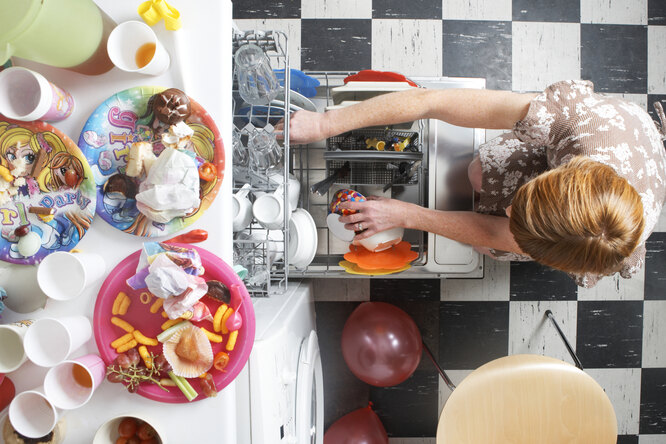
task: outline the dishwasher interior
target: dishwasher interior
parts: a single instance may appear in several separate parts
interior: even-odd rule
[[[318,235],[317,253],[312,263],[305,269],[290,269],[290,276],[327,277],[353,277],[338,265],[349,248],[349,244],[336,238],[327,228],[326,220],[329,204],[334,193],[341,188],[355,189],[365,196],[374,195],[397,199],[440,210],[473,210],[473,191],[467,177],[467,167],[480,143],[485,140],[485,130],[456,127],[437,120],[424,120],[385,127],[359,129],[311,145],[290,145],[290,169],[301,183],[301,206],[311,213],[316,223]],[[394,278],[440,278],[444,277],[477,278],[483,276],[483,262],[479,254],[470,247],[437,235],[416,230],[405,230],[404,240],[409,242],[418,255],[409,270],[387,276]],[[356,73],[306,72],[320,81],[317,96],[310,98],[320,113],[347,100],[363,100],[377,93],[362,91],[333,95],[334,91],[345,84],[345,78]],[[430,88],[482,88],[486,85],[483,79],[411,77],[419,86]],[[349,171],[335,182],[323,196],[310,192],[310,187],[333,173],[349,161]],[[409,145],[401,151],[386,150],[380,151],[370,148],[373,139],[391,140],[409,140]]]
[[[247,147],[248,135],[257,127],[272,131],[275,123],[284,118],[287,128],[293,104],[299,105],[297,95],[290,91],[290,74],[286,36],[279,31],[245,31],[234,36],[234,50],[244,43],[253,43],[262,47],[270,59],[273,69],[283,70],[284,93],[281,101],[273,102],[264,107],[248,106],[240,99],[236,79],[234,83],[234,158],[234,194],[244,186],[250,186],[254,194],[275,193],[279,184],[270,177],[282,176],[284,200],[289,196],[288,179],[292,174],[300,183],[298,206],[310,214],[316,226],[317,248],[312,261],[306,266],[297,267],[290,263],[290,232],[289,215],[285,213],[283,229],[266,231],[254,221],[243,229],[234,233],[234,263],[247,266],[249,273],[244,282],[253,296],[265,296],[285,290],[289,277],[365,277],[346,273],[339,264],[349,249],[349,243],[337,239],[328,229],[326,221],[332,196],[341,188],[353,189],[366,196],[375,195],[397,199],[440,210],[471,210],[473,206],[473,192],[467,178],[467,167],[479,145],[486,138],[483,130],[456,127],[437,120],[425,120],[390,126],[359,129],[308,145],[290,145],[288,128],[279,140],[282,146],[282,158],[278,165],[268,170],[254,170],[248,162],[247,151],[235,147]],[[404,238],[419,255],[408,270],[387,276],[393,278],[439,278],[446,277],[475,278],[483,276],[483,262],[479,254],[470,247],[440,236],[415,230],[405,230]],[[305,72],[319,81],[315,96],[308,99],[319,113],[332,107],[343,106],[345,102],[362,100],[382,92],[372,91],[341,91],[347,77],[357,73],[351,72]],[[411,77],[418,86],[429,88],[484,88],[484,79]],[[340,175],[323,195],[310,192],[310,188],[343,167],[348,171]],[[385,149],[379,150],[378,141],[389,143]]]

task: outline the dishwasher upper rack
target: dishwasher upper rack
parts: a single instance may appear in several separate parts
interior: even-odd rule
[[[339,264],[344,258],[344,252],[339,248],[342,241],[338,241],[328,230],[326,220],[330,200],[337,189],[358,184],[356,180],[348,181],[339,178],[323,197],[309,192],[310,186],[329,176],[337,168],[343,165],[345,161],[356,164],[356,169],[370,167],[376,175],[366,181],[375,184],[374,188],[381,193],[381,185],[388,183],[388,177],[376,173],[382,168],[385,172],[387,163],[421,160],[415,175],[416,181],[411,180],[406,183],[395,183],[391,190],[391,197],[402,198],[406,193],[413,197],[409,200],[425,206],[428,181],[428,163],[427,148],[423,145],[428,138],[426,121],[419,120],[406,132],[418,132],[418,152],[376,152],[368,151],[357,153],[353,150],[328,151],[326,144],[320,143],[305,145],[295,145],[291,147],[290,165],[293,173],[301,183],[302,197],[302,207],[312,214],[316,224],[319,242],[317,253],[312,263],[304,269],[291,269],[291,276],[319,278],[329,277],[364,278],[369,276],[347,274]],[[318,111],[322,112],[329,106],[334,104],[330,90],[334,87],[344,85],[344,78],[357,72],[305,71],[308,75],[321,81],[317,96],[310,99],[316,104]],[[405,239],[419,255],[412,265],[424,265],[426,261],[427,236],[421,231],[406,230]],[[374,154],[389,154],[393,156],[407,156],[406,159],[393,159],[387,162],[388,157],[383,157],[381,162],[373,161]],[[394,131],[404,131],[401,129],[388,128]],[[365,132],[375,131],[366,127]],[[383,132],[387,129],[375,129]],[[404,194],[397,196],[394,192]]]
[[[255,112],[255,106],[249,106],[249,111],[239,112],[243,108],[248,107],[240,97],[236,75],[234,74],[232,95],[233,107],[233,131],[238,143],[243,144],[249,131],[264,119],[268,124],[270,117],[277,116],[285,119],[285,129],[283,137],[283,151],[281,163],[270,171],[254,171],[249,164],[241,165],[236,164],[237,157],[234,149],[234,194],[246,183],[250,184],[252,193],[274,193],[278,184],[268,178],[270,174],[278,173],[282,175],[284,186],[284,194],[282,198],[286,200],[288,195],[288,161],[290,154],[288,129],[289,125],[290,81],[290,73],[288,55],[288,42],[285,33],[278,31],[248,30],[234,32],[232,43],[233,53],[244,44],[255,44],[264,50],[274,70],[284,70],[284,105],[270,103],[260,109],[268,108],[268,113],[260,114]],[[269,236],[269,232],[253,222],[245,229],[234,234],[234,264],[244,265],[248,270],[248,274],[244,281],[250,295],[254,297],[265,297],[277,293],[283,293],[287,288],[289,272],[288,254],[289,248],[289,215],[285,213],[281,237]],[[269,124],[266,129],[273,129]]]

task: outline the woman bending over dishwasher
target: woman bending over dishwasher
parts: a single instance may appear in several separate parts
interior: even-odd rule
[[[602,277],[618,273],[628,279],[642,267],[645,256],[645,243],[658,221],[666,195],[666,152],[663,141],[666,137],[664,113],[660,105],[656,107],[663,124],[655,124],[647,113],[636,104],[595,93],[590,81],[560,81],[538,94],[524,94],[501,91],[463,89],[433,90],[419,88],[381,95],[351,106],[322,113],[297,111],[290,118],[290,143],[296,144],[310,143],[359,128],[408,122],[420,119],[437,119],[463,127],[513,130],[479,146],[478,154],[469,165],[468,176],[476,195],[474,211],[440,211],[393,199],[372,196],[366,202],[344,202],[340,207],[358,212],[341,218],[348,229],[357,231],[354,242],[396,226],[432,232],[469,245],[498,260],[533,260],[570,274],[579,286],[592,287]]]

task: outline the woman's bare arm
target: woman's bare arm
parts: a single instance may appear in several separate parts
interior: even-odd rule
[[[356,235],[354,240],[361,240],[374,234],[397,226],[431,232],[467,244],[478,247],[487,247],[515,253],[524,254],[517,245],[509,229],[509,219],[505,217],[487,215],[466,211],[443,211],[425,208],[418,205],[393,199],[379,198],[374,197],[364,202],[345,202],[340,205],[341,208],[359,211],[354,214],[341,217],[340,221],[346,224],[346,228],[353,230],[357,229],[359,221],[365,231]]]
[[[397,124],[427,118],[439,119],[457,126],[494,129],[510,129],[518,121],[525,117],[531,100],[536,94],[522,94],[504,91],[469,89],[453,89],[441,90],[418,88],[380,95],[355,105],[322,113],[299,111],[292,115],[290,121],[290,142],[295,143],[307,143],[320,140],[355,129],[372,126]],[[283,124],[277,124],[276,129],[281,130]]]

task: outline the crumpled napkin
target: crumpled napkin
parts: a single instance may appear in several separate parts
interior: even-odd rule
[[[176,217],[183,216],[200,207],[200,185],[197,167],[194,158],[176,149],[165,148],[152,166],[146,178],[139,186],[139,191],[136,195],[137,209],[149,219],[159,223],[166,223]]]
[[[206,305],[199,301],[208,291],[206,280],[200,276],[204,272],[199,255],[196,250],[155,242],[146,242],[144,246],[137,268],[137,273],[126,281],[132,289],[147,288],[153,295],[164,299],[163,308],[170,319],[185,317],[194,321],[205,319],[213,320],[212,316]]]

